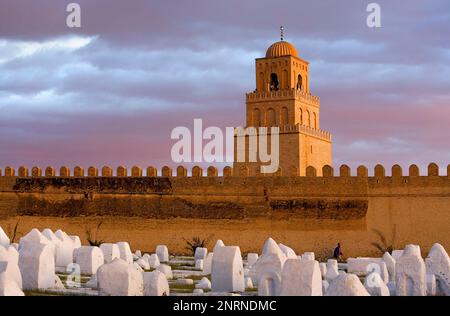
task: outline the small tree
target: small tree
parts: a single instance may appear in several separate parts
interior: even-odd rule
[[[200,237],[196,236],[191,239],[193,240],[187,240],[183,238],[186,242],[187,244],[186,249],[190,251],[194,257],[196,249],[200,247],[201,248],[205,248],[213,237],[213,235],[210,235],[209,237],[205,239],[201,239]]]
[[[396,234],[397,226],[393,224],[392,235],[390,240],[389,242],[384,234],[384,233],[377,229],[372,229],[372,230],[378,237],[380,241],[378,242],[372,242],[371,245],[381,252],[383,254],[386,252],[392,253],[394,249],[394,247],[396,239]]]
[[[104,222],[99,222],[99,223],[97,226],[94,234],[92,234],[92,229],[90,228],[86,229],[86,238],[90,246],[100,246],[103,242],[103,240],[98,240],[99,232],[103,223]]]
[[[19,232],[18,229],[20,222],[20,220],[19,220],[15,223],[14,227],[11,227],[11,225],[8,225],[7,229],[7,233],[10,239],[10,242],[13,243],[15,242],[16,238],[22,235],[23,234]]]

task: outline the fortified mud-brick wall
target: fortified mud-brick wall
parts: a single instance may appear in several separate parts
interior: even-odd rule
[[[313,167],[307,167],[306,176],[296,176],[279,170],[275,176],[248,177],[246,167],[236,171],[228,166],[220,172],[214,167],[205,168],[195,167],[189,172],[183,165],[173,169],[164,166],[159,172],[154,166],[143,169],[137,166],[130,168],[120,166],[114,170],[109,166],[84,168],[79,166],[54,168],[26,167],[0,169],[0,226],[10,232],[18,222],[17,237],[35,227],[40,228],[62,229],[71,234],[78,234],[82,239],[87,237],[87,231],[95,231],[98,224],[103,223],[96,238],[106,241],[129,241],[134,249],[153,251],[156,244],[167,244],[174,253],[185,253],[186,241],[196,236],[203,238],[223,239],[225,243],[239,245],[243,252],[259,251],[267,237],[271,237],[294,248],[297,252],[314,251],[321,257],[328,257],[336,242],[342,242],[345,256],[365,256],[378,254],[372,243],[380,243],[380,234],[397,249],[409,243],[417,243],[427,251],[435,241],[450,249],[450,165],[446,175],[439,175],[439,166],[430,163],[428,170],[421,172],[415,164],[405,171],[398,165],[392,167],[388,177],[384,166],[378,165],[370,178],[367,167],[362,166],[352,171],[346,164],[334,170],[331,166],[325,166],[320,173]]]

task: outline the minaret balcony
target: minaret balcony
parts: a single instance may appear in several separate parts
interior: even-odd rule
[[[261,92],[257,91],[246,94],[246,101],[249,102],[267,101],[274,100],[285,100],[283,99],[289,100],[296,99],[313,105],[320,106],[320,98],[305,92],[306,91],[295,89],[285,89],[287,90],[267,91]]]

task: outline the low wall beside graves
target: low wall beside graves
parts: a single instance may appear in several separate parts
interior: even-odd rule
[[[33,228],[62,229],[72,235],[76,234],[86,241],[88,234],[102,241],[129,241],[133,249],[153,252],[156,244],[166,244],[173,253],[186,253],[186,241],[198,236],[202,239],[211,239],[211,247],[217,238],[228,244],[240,245],[242,252],[260,251],[265,240],[269,237],[288,245],[298,252],[313,251],[319,256],[328,257],[337,242],[341,242],[345,256],[366,256],[379,254],[373,243],[388,246],[402,248],[409,243],[419,244],[427,251],[433,243],[440,242],[446,249],[450,248],[450,176],[439,176],[439,167],[431,163],[426,176],[420,176],[418,168],[412,165],[406,177],[399,166],[393,166],[391,176],[387,177],[383,166],[376,166],[374,176],[368,176],[367,168],[360,166],[353,177],[349,166],[340,166],[337,176],[331,167],[325,165],[319,178],[314,168],[308,167],[305,177],[278,174],[270,177],[247,177],[244,169],[235,174],[229,166],[223,172],[223,176],[218,176],[217,168],[209,167],[204,177],[201,168],[194,168],[189,176],[185,167],[179,167],[174,177],[170,168],[164,167],[159,177],[156,168],[149,167],[145,177],[140,167],[132,167],[130,174],[125,167],[119,167],[114,175],[112,168],[104,167],[99,175],[97,168],[91,167],[85,173],[82,167],[75,167],[72,173],[68,167],[61,167],[57,176],[54,168],[49,167],[43,172],[37,167],[30,169],[20,167],[17,173],[11,166],[0,172],[0,226],[12,234],[17,223],[16,239]]]

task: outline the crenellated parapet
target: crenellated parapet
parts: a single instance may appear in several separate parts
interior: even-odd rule
[[[0,167],[0,177],[37,178],[54,178],[52,177],[67,178],[100,177],[123,177],[121,178],[158,177],[168,178],[175,177],[180,178],[191,177],[195,178],[204,177],[249,177],[249,171],[247,166],[241,166],[238,171],[229,166],[224,167],[221,171],[216,167],[210,166],[205,170],[199,166],[195,166],[190,170],[183,166],[177,166],[174,173],[171,167],[167,166],[162,167],[159,173],[155,166],[149,166],[144,170],[139,166],[132,166],[131,170],[124,166],[118,166],[115,170],[109,166],[102,166],[100,174],[98,168],[93,166],[88,167],[87,171],[81,166],[76,166],[72,169],[67,166],[63,166],[58,169],[49,165],[42,171],[41,167],[34,166],[30,169],[25,166],[21,166],[16,170],[13,166],[8,166],[3,169]],[[356,177],[361,178],[391,178],[414,177],[441,177],[446,175],[440,174],[440,167],[435,163],[430,163],[427,168],[426,172],[422,174],[418,166],[414,164],[410,166],[407,171],[404,171],[401,166],[397,164],[389,168],[391,176],[387,176],[386,168],[380,164],[376,165],[373,169],[373,176],[369,176],[369,169],[365,166],[361,165],[353,172],[349,166],[344,164],[335,169],[334,167],[327,165],[323,166],[320,174],[314,166],[308,166],[306,169],[305,177],[342,178]],[[264,174],[258,173],[255,177],[300,177],[297,169],[285,170],[280,169],[274,174]],[[447,177],[450,177],[450,164],[447,167]]]

